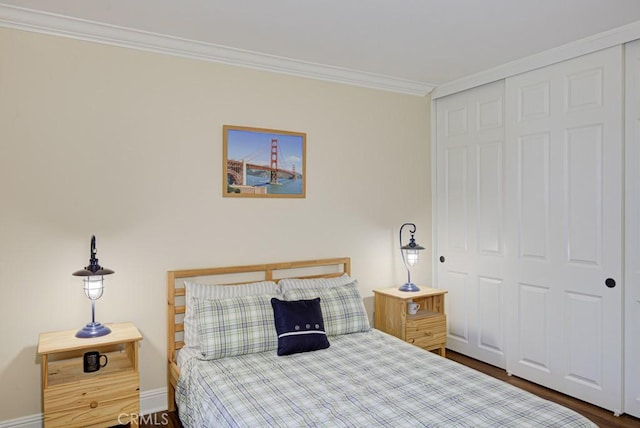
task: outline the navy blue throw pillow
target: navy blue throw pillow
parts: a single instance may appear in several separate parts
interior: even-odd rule
[[[330,345],[324,328],[324,324],[320,304],[320,297],[310,300],[282,301],[276,298],[271,298],[271,304],[274,311],[275,325],[278,337],[278,345],[277,354],[279,356],[318,350],[328,348]]]

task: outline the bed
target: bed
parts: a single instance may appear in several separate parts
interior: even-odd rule
[[[596,427],[592,422],[573,411],[388,335],[371,327],[359,294],[357,279],[351,278],[349,257],[258,265],[168,271],[168,370],[169,410],[177,408],[184,427],[296,427],[319,426],[341,427],[416,426],[443,427]]]

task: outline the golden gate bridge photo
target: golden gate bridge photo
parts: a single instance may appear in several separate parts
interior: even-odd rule
[[[269,130],[257,130],[250,128],[241,128],[233,129],[225,127],[225,143],[226,191],[229,195],[238,196],[248,196],[252,195],[290,197],[304,197],[304,134],[285,133],[278,134],[259,132]]]

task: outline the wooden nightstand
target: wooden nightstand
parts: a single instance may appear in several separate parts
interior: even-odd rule
[[[44,333],[40,334],[37,353],[42,357],[42,379],[44,418],[44,427],[107,427],[130,422],[132,427],[138,427],[139,397],[138,343],[142,338],[141,334],[132,323],[117,323],[108,325],[113,332],[99,338],[82,339],[74,337],[77,330],[70,330]],[[83,372],[83,353],[89,351],[98,351],[108,356],[108,365],[95,372],[87,373]]]
[[[375,295],[374,322],[374,327],[415,345],[430,351],[437,350],[440,355],[444,357],[446,350],[446,316],[444,312],[444,296],[447,291],[426,287],[421,287],[419,292],[404,292],[394,288],[373,290]],[[414,315],[407,314],[407,302],[411,300],[421,305],[419,311]]]

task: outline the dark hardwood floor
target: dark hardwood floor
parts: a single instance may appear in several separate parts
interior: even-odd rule
[[[601,428],[640,428],[640,419],[627,415],[616,417],[612,412],[530,382],[514,376],[508,376],[504,370],[454,352],[447,350],[447,358],[453,360],[511,384],[551,401],[558,403],[575,411],[590,419]],[[176,412],[160,412],[153,415],[146,415],[147,419],[141,421],[140,427],[162,426],[172,428],[183,428]]]
[[[588,418],[602,428],[614,427],[629,428],[640,428],[640,419],[627,415],[623,415],[618,417],[614,416],[612,412],[544,387],[514,376],[509,376],[504,370],[454,352],[447,349],[447,358],[453,360],[530,392],[550,401],[556,402],[581,414]]]

